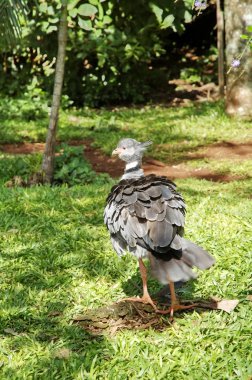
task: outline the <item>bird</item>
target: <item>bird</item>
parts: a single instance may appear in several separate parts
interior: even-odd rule
[[[150,304],[156,311],[164,314],[168,312],[172,316],[175,311],[182,310],[192,307],[192,305],[181,305],[176,296],[174,283],[194,279],[198,276],[191,268],[196,267],[203,270],[210,268],[215,263],[215,259],[205,250],[196,244],[183,237],[184,233],[186,206],[183,197],[177,190],[175,183],[166,177],[153,174],[145,175],[142,166],[142,158],[145,151],[152,143],[151,141],[140,142],[131,138],[123,138],[118,143],[117,147],[113,150],[112,155],[116,155],[125,162],[125,170],[118,183],[113,186],[107,198],[104,213],[104,222],[110,234],[111,243],[118,256],[122,256],[128,252],[137,258],[143,286],[143,297],[132,297],[123,299]],[[169,285],[171,298],[171,305],[168,310],[161,310],[157,308],[156,303],[149,294],[147,280],[147,269],[142,259],[149,259],[152,276],[164,285]]]

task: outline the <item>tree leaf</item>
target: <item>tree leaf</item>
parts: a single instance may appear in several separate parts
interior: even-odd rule
[[[245,39],[243,40],[250,38],[248,36],[243,34],[243,35],[240,36],[241,39]]]
[[[70,2],[68,4],[68,10],[70,11],[74,9],[76,7],[80,0],[70,0]]]
[[[78,12],[79,11],[75,8],[74,8],[70,10],[69,9],[69,14],[71,18],[75,18],[77,16]]]
[[[51,6],[51,5],[47,7],[47,11],[48,15],[52,15],[51,16],[55,14],[53,6]]]
[[[159,7],[155,4],[151,3],[150,6],[158,21],[160,24],[162,21],[162,19],[163,9]]]
[[[187,9],[184,14],[184,18],[186,23],[188,23],[192,21],[192,15]]]
[[[47,3],[41,3],[39,6],[39,11],[42,13],[46,13],[47,9]]]
[[[164,29],[168,28],[168,27],[172,26],[173,22],[175,18],[173,15],[169,15],[167,16],[166,16],[161,25],[161,28]]]
[[[252,33],[252,25],[250,25],[246,27],[246,29],[247,31]]]
[[[90,4],[82,4],[78,9],[78,14],[82,16],[90,16],[88,17],[95,15],[97,12],[98,11],[96,7]]]
[[[58,27],[57,29],[57,26],[53,25],[51,25],[47,28],[47,32],[48,34],[54,31],[57,31]]]
[[[112,22],[112,18],[110,16],[106,15],[105,15],[103,19],[103,24],[110,24]]]
[[[92,24],[91,20],[83,20],[82,18],[78,17],[78,25],[83,29],[87,31],[93,30],[92,29]]]

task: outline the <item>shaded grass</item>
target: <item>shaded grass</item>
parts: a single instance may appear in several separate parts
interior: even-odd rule
[[[155,157],[168,162],[172,160],[181,158],[186,152],[198,146],[226,140],[232,140],[241,141],[245,139],[252,139],[251,122],[231,119],[225,114],[222,103],[203,103],[201,104],[192,104],[188,107],[171,108],[158,106],[145,106],[141,108],[120,108],[112,110],[95,110],[87,109],[62,111],[60,115],[58,139],[62,141],[67,141],[73,139],[79,139],[92,138],[95,146],[100,147],[109,155],[121,137],[131,137],[141,140],[153,140],[154,144],[150,153]],[[24,110],[18,108],[14,100],[10,101],[10,110],[6,113],[6,101],[0,102],[0,141],[5,142],[36,141],[45,141],[46,132],[49,118],[42,107],[41,114],[34,113],[32,102],[30,114],[27,110],[28,104]],[[13,106],[14,111],[10,112]]]
[[[240,175],[245,178],[251,176],[251,159],[242,161],[202,159],[191,161],[186,160],[187,153],[194,150],[198,147],[225,140],[241,141],[252,139],[251,122],[231,119],[225,114],[222,103],[213,103],[192,104],[188,107],[171,108],[156,106],[147,106],[140,108],[121,108],[110,110],[73,109],[61,111],[58,134],[58,139],[62,141],[91,139],[94,146],[100,148],[109,155],[116,145],[119,139],[123,137],[131,137],[141,140],[153,140],[153,145],[148,151],[149,155],[168,163],[187,161],[188,168],[203,168],[220,173]],[[1,99],[0,104],[0,142],[45,141],[48,119],[45,105],[40,109],[36,107],[34,112],[34,105],[26,101],[12,99],[9,103],[11,107],[7,108],[6,99]],[[41,162],[41,155],[37,154],[32,157],[2,155],[0,157],[0,175],[8,179],[16,175],[25,176],[38,169]]]
[[[224,298],[239,298],[240,302],[237,308],[231,315],[218,311],[199,313],[195,311],[177,316],[175,324],[161,333],[153,330],[141,331],[123,331],[114,336],[93,337],[78,327],[71,324],[73,315],[117,300],[124,296],[138,294],[138,290],[128,280],[137,276],[137,285],[141,284],[135,260],[128,256],[119,260],[112,250],[102,218],[104,201],[110,186],[83,185],[70,188],[65,187],[1,188],[0,196],[1,272],[0,326],[1,342],[0,348],[1,378],[8,379],[143,379],[247,379],[252,374],[251,337],[252,320],[251,307],[245,297],[251,292],[251,250],[252,246],[251,231],[251,183],[247,181],[234,182],[230,184],[220,184],[190,179],[176,181],[188,204],[186,236],[208,249],[217,259],[216,266],[201,274],[198,280],[187,284],[181,291],[181,296],[191,298],[217,296]],[[59,358],[62,348],[69,349],[69,357]],[[150,286],[152,292],[158,291],[159,285],[152,280]]]
[[[24,178],[28,178],[31,174],[39,171],[42,163],[42,155],[37,153],[28,155],[14,154],[6,154],[0,152],[0,178],[6,181],[16,176],[20,176]]]

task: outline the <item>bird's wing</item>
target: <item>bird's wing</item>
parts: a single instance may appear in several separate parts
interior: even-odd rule
[[[165,254],[170,247],[177,233],[181,236],[184,224],[185,204],[181,196],[176,190],[176,186],[165,177],[159,177],[151,175],[135,180],[121,181],[118,185],[113,188],[107,200],[107,205],[105,209],[104,216],[105,223],[110,231],[111,235],[119,234],[129,247],[135,247],[138,245],[152,252],[161,253]]]

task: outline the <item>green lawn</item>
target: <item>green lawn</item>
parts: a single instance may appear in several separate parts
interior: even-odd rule
[[[92,138],[95,146],[101,147],[105,153],[110,154],[120,137],[131,137],[142,140],[150,140],[154,143],[151,152],[155,157],[167,161],[182,157],[189,150],[198,146],[226,140],[242,141],[246,139],[252,139],[251,121],[240,121],[232,119],[225,115],[222,103],[203,103],[201,104],[192,104],[187,107],[176,107],[172,108],[157,106],[147,106],[139,108],[116,108],[112,110],[73,109],[62,111],[60,115],[58,139],[62,141],[67,141],[71,139],[79,139]],[[5,142],[36,141],[45,141],[46,132],[48,123],[47,105],[29,101],[0,99],[0,141]]]
[[[251,290],[251,251],[252,247],[251,232],[251,188],[246,181],[229,184],[220,184],[196,180],[178,181],[179,188],[186,198],[188,206],[186,235],[209,250],[217,259],[217,265],[202,274],[196,282],[186,284],[181,296],[207,298],[211,296],[240,300],[238,307],[230,315],[220,311],[214,311],[199,313],[195,311],[177,316],[175,324],[163,332],[147,331],[123,331],[114,336],[92,337],[79,327],[72,324],[70,319],[75,315],[138,292],[128,280],[138,272],[134,258],[128,257],[119,260],[111,248],[107,232],[103,225],[102,216],[105,195],[110,186],[85,185],[72,187],[44,187],[1,189],[0,199],[1,257],[1,316],[0,377],[4,379],[27,379],[31,378],[52,379],[161,379],[247,379],[252,373],[251,334],[252,325],[251,306],[246,298]],[[69,358],[58,358],[61,348],[69,349]],[[159,285],[152,281],[151,291],[159,290]],[[55,312],[60,312],[58,316],[51,316]],[[138,275],[139,287],[141,282]]]
[[[0,159],[0,171],[2,180],[0,184],[0,290],[0,379],[121,380],[127,379],[216,380],[248,380],[252,373],[251,333],[252,329],[251,301],[247,301],[247,295],[252,293],[251,269],[252,265],[252,208],[251,204],[252,184],[250,179],[228,183],[215,183],[205,180],[189,179],[176,181],[188,204],[186,236],[205,247],[217,260],[216,265],[180,290],[181,298],[206,298],[213,296],[230,299],[240,299],[237,308],[230,314],[220,311],[189,312],[175,316],[175,323],[162,332],[151,330],[124,330],[113,336],[107,335],[95,337],[72,323],[72,318],[90,308],[95,308],[138,293],[131,280],[141,286],[136,260],[128,256],[119,260],[112,249],[102,216],[106,196],[112,183],[105,184],[95,183],[89,185],[21,188],[5,188],[4,183],[11,175],[26,173],[38,167],[41,158],[38,154],[31,157],[16,157],[1,154]],[[63,112],[59,133],[60,139],[92,137],[96,146],[102,146],[105,152],[109,152],[115,145],[120,136],[131,136],[141,139],[151,139],[155,142],[152,153],[157,158],[163,158],[170,148],[165,144],[184,147],[175,155],[185,154],[188,145],[196,146],[224,139],[241,141],[250,137],[250,123],[230,120],[224,114],[219,104],[176,109],[154,108],[119,110],[114,112],[85,110]],[[1,138],[6,142],[28,140],[43,140],[46,126],[46,118],[30,121],[15,114],[12,120],[8,114],[1,118]],[[161,287],[157,282],[151,280],[150,289],[154,294]],[[228,160],[227,167],[231,170],[233,163]],[[246,162],[246,174],[250,169]]]

